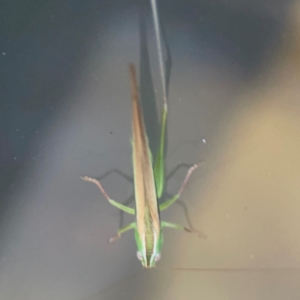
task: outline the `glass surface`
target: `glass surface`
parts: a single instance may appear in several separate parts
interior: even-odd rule
[[[107,243],[119,227],[133,221],[132,216],[124,215],[108,203],[95,186],[80,179],[80,175],[101,176],[112,170],[120,170],[131,177],[131,108],[128,63],[135,63],[139,72],[141,96],[151,147],[155,148],[162,101],[157,57],[150,8],[146,1],[11,1],[1,9],[1,119],[0,139],[1,145],[1,202],[0,299],[13,300],[182,299],[300,299],[300,271],[287,269],[300,267],[300,243],[299,234],[300,204],[299,200],[300,156],[299,81],[300,69],[300,6],[292,1],[159,1],[160,14],[170,52],[170,58],[167,69],[170,74],[166,167],[169,174],[179,163],[191,164],[200,160],[206,161],[192,177],[179,202],[161,214],[164,220],[195,227],[206,235],[206,239],[175,230],[165,229],[162,256],[156,269],[144,270],[137,259],[133,232],[128,232],[118,241]],[[133,184],[115,172],[101,180],[110,197],[133,206]],[[177,192],[187,170],[181,167],[167,182],[167,190],[171,195]],[[226,271],[199,271],[206,268],[230,269]],[[236,268],[250,268],[254,271],[229,271]],[[175,267],[200,269],[175,271]]]

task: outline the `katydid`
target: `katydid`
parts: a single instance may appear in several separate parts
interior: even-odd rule
[[[137,246],[137,255],[143,266],[149,268],[154,267],[160,256],[163,241],[162,228],[166,227],[186,230],[190,232],[194,231],[183,226],[167,222],[161,221],[160,216],[160,212],[166,209],[177,200],[178,200],[192,173],[197,169],[198,164],[193,165],[188,171],[186,176],[177,194],[172,198],[160,204],[159,203],[164,191],[164,179],[165,175],[164,168],[165,139],[167,116],[168,109],[164,67],[163,60],[157,9],[155,0],[151,0],[158,54],[161,79],[162,79],[163,107],[161,122],[160,143],[157,155],[153,162],[141,110],[135,69],[133,65],[130,65],[131,86],[132,98],[132,140],[133,156],[132,154],[134,177],[135,201],[135,209],[116,202],[110,198],[102,186],[99,180],[86,176],[82,177],[83,180],[92,182],[97,185],[107,200],[114,206],[125,212],[136,216],[136,221],[120,229],[115,237],[109,240],[113,241],[121,236],[125,232],[133,229],[135,233],[135,238]],[[263,268],[259,269],[243,268],[204,268],[169,268],[170,270],[181,271],[208,271],[219,272],[270,271],[295,270],[287,268],[283,269]],[[136,276],[136,274],[125,280]]]
[[[198,163],[190,167],[179,191],[174,197],[160,204],[158,202],[163,193],[164,183],[164,147],[167,110],[167,106],[164,104],[160,138],[161,144],[153,167],[151,151],[150,151],[143,117],[140,104],[136,74],[134,65],[130,64],[131,89],[132,97],[132,135],[134,185],[135,195],[135,209],[121,204],[110,198],[102,186],[98,179],[86,176],[81,177],[83,180],[92,182],[97,185],[107,200],[114,206],[125,212],[136,215],[136,221],[120,229],[115,237],[109,240],[112,241],[119,237],[125,232],[131,229],[134,229],[137,248],[137,256],[144,267],[154,267],[156,262],[160,259],[161,251],[163,240],[162,228],[166,227],[178,229],[182,229],[188,232],[194,231],[183,226],[163,221],[160,218],[160,212],[166,209],[179,198],[192,173],[197,169]]]
[[[160,143],[157,155],[153,164],[151,151],[149,147],[144,121],[140,104],[136,73],[134,65],[130,64],[130,71],[132,102],[132,144],[133,154],[132,156],[133,164],[135,199],[135,209],[123,205],[111,199],[102,186],[98,179],[86,176],[81,177],[83,180],[92,182],[97,185],[107,200],[114,206],[125,212],[136,216],[136,221],[120,229],[115,237],[109,240],[112,241],[119,237],[128,230],[133,229],[135,233],[135,238],[137,246],[137,256],[144,267],[154,267],[156,262],[160,259],[161,251],[163,240],[162,228],[166,227],[185,230],[189,232],[195,231],[182,226],[160,220],[160,212],[166,209],[179,198],[192,173],[197,169],[198,163],[190,167],[179,191],[174,197],[160,204],[159,201],[163,195],[165,174],[164,169],[165,137],[168,107],[167,106],[167,95],[165,79],[165,74],[162,51],[159,21],[157,9],[156,0],[151,0],[151,4],[156,40],[163,96],[163,109],[161,121]]]

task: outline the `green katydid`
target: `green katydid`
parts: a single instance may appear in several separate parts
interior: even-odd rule
[[[179,198],[192,173],[197,169],[198,164],[193,165],[188,171],[186,176],[178,193],[171,199],[159,205],[158,200],[162,197],[164,189],[164,165],[165,137],[168,107],[167,102],[166,84],[164,80],[165,76],[160,37],[156,3],[156,0],[151,0],[159,60],[160,73],[162,81],[163,99],[163,109],[161,122],[160,145],[153,164],[151,153],[148,144],[148,140],[139,101],[138,89],[134,65],[130,65],[131,84],[132,96],[132,112],[133,116],[132,125],[133,137],[132,141],[133,153],[133,161],[135,196],[135,201],[136,205],[135,209],[123,205],[111,199],[105,191],[100,183],[97,179],[86,176],[82,177],[83,180],[92,182],[97,185],[107,200],[114,206],[128,213],[136,216],[136,221],[120,229],[116,237],[109,240],[112,241],[119,237],[128,230],[133,229],[135,233],[135,237],[138,250],[137,255],[144,267],[150,268],[155,266],[156,262],[160,258],[160,254],[163,241],[162,228],[166,227],[183,229],[189,232],[194,231],[179,225],[166,222],[160,220],[160,212],[166,209]],[[285,269],[262,268],[260,269],[242,268],[219,269],[217,268],[172,268],[172,270],[209,271],[243,272],[244,271],[281,271]]]
[[[179,191],[174,197],[160,204],[157,204],[163,193],[164,183],[164,148],[165,132],[167,116],[167,109],[166,104],[164,107],[161,128],[161,134],[160,139],[161,143],[153,168],[152,157],[149,147],[142,113],[140,105],[135,68],[131,63],[130,68],[131,81],[132,103],[132,129],[133,135],[132,140],[135,201],[135,209],[116,202],[110,198],[102,186],[99,180],[86,176],[81,177],[83,180],[92,182],[98,186],[102,193],[111,204],[123,211],[136,216],[136,221],[124,227],[119,230],[116,237],[109,240],[112,241],[119,237],[125,232],[131,229],[135,230],[135,238],[137,246],[137,256],[144,267],[154,267],[157,260],[159,260],[163,241],[162,228],[166,227],[186,230],[188,232],[194,231],[183,226],[163,221],[160,220],[160,212],[166,209],[179,198],[187,182],[191,175],[198,166],[198,163],[190,167]]]
[[[171,199],[158,205],[158,200],[162,196],[164,188],[164,148],[165,132],[167,116],[167,106],[164,105],[161,127],[160,146],[153,167],[152,156],[149,147],[139,100],[138,90],[136,76],[135,67],[131,63],[130,67],[132,98],[132,110],[133,118],[132,122],[133,140],[132,138],[135,197],[136,209],[121,204],[111,199],[105,191],[100,183],[97,179],[86,176],[82,177],[83,180],[93,182],[98,186],[102,193],[111,204],[123,211],[136,216],[136,221],[120,229],[115,237],[109,240],[113,241],[127,231],[133,229],[135,233],[135,238],[137,246],[137,256],[144,268],[154,268],[156,263],[160,258],[160,254],[163,241],[162,228],[166,227],[185,230],[189,232],[195,231],[182,226],[160,220],[160,212],[166,209],[179,198],[192,173],[196,170],[199,164],[195,164],[190,167],[182,184],[177,194]],[[251,272],[258,272],[262,271],[266,272],[287,271],[298,271],[298,269],[288,268],[254,268],[186,268],[176,267],[174,268],[163,268],[175,271],[218,272],[226,272],[230,273],[250,271]],[[116,286],[115,284],[103,290],[86,299],[93,299],[107,292]],[[120,284],[133,278],[140,273],[140,271],[119,282]]]
[[[156,39],[163,93],[163,109],[161,121],[160,146],[153,165],[152,159],[152,155],[150,150],[140,103],[135,67],[131,64],[130,70],[132,101],[132,132],[133,164],[135,199],[135,209],[123,205],[111,199],[102,186],[99,180],[86,176],[81,177],[83,180],[92,182],[97,185],[107,200],[114,206],[128,213],[136,216],[136,221],[124,227],[119,230],[116,237],[109,239],[112,241],[119,237],[125,232],[131,229],[134,229],[137,248],[137,256],[144,267],[154,267],[157,260],[159,260],[163,241],[162,228],[166,227],[186,230],[188,232],[194,231],[183,226],[163,221],[160,220],[160,212],[166,209],[179,198],[187,182],[191,175],[198,166],[198,163],[190,167],[179,191],[174,197],[160,204],[157,202],[162,196],[164,189],[164,180],[165,176],[164,167],[165,137],[168,107],[167,106],[167,97],[165,79],[165,75],[162,52],[160,32],[156,1],[151,0],[151,5]]]

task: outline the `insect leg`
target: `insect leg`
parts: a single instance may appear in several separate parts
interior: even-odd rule
[[[162,227],[172,228],[174,229],[185,230],[185,231],[190,233],[194,233],[198,234],[199,237],[204,237],[205,239],[205,235],[204,235],[200,232],[196,230],[185,227],[181,225],[168,222],[162,221],[161,224]]]
[[[129,225],[125,226],[122,228],[118,230],[117,235],[109,239],[109,242],[112,242],[119,238],[120,238],[123,233],[132,229],[136,228],[136,222],[132,222],[134,223],[130,223]]]
[[[102,193],[109,202],[112,205],[120,209],[121,210],[130,214],[135,214],[135,209],[129,207],[117,202],[116,201],[111,199],[106,192],[102,186],[99,180],[96,179],[91,177],[85,176],[81,176],[81,180],[82,179],[85,181],[91,182],[97,185],[98,188],[100,189]]]
[[[175,229],[184,230],[188,232],[192,232],[193,230],[187,228],[181,225],[168,222],[164,221],[161,222],[162,227],[172,228]]]
[[[198,168],[199,164],[194,164],[194,165],[190,167],[187,173],[179,191],[174,197],[159,205],[160,211],[162,211],[166,209],[171,205],[177,200],[178,200],[184,189],[190,177],[194,171]]]

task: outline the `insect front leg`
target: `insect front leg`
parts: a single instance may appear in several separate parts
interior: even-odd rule
[[[134,223],[130,223],[129,225],[125,226],[122,228],[118,230],[117,235],[109,239],[109,242],[112,242],[119,238],[120,238],[123,233],[132,229],[136,228],[136,222],[132,222]]]
[[[170,199],[159,205],[160,212],[166,209],[170,206],[177,200],[178,200],[182,193],[190,177],[195,170],[199,167],[200,163],[196,164],[194,164],[194,165],[190,167],[187,173],[179,191],[174,197]]]
[[[171,228],[175,229],[184,230],[189,233],[195,233],[200,237],[206,238],[206,236],[202,233],[197,230],[188,228],[181,225],[168,222],[162,221],[161,224],[162,227],[165,228],[163,227]]]
[[[192,232],[194,231],[181,225],[168,222],[164,221],[162,221],[161,224],[163,228],[165,227],[170,228],[182,230],[184,230],[188,232]]]
[[[117,202],[109,197],[108,195],[102,186],[100,182],[100,181],[95,178],[87,176],[81,176],[81,179],[85,181],[91,182],[97,185],[97,186],[101,191],[102,193],[109,202],[112,205],[118,208],[123,211],[133,215],[135,214],[135,209],[129,207]]]

